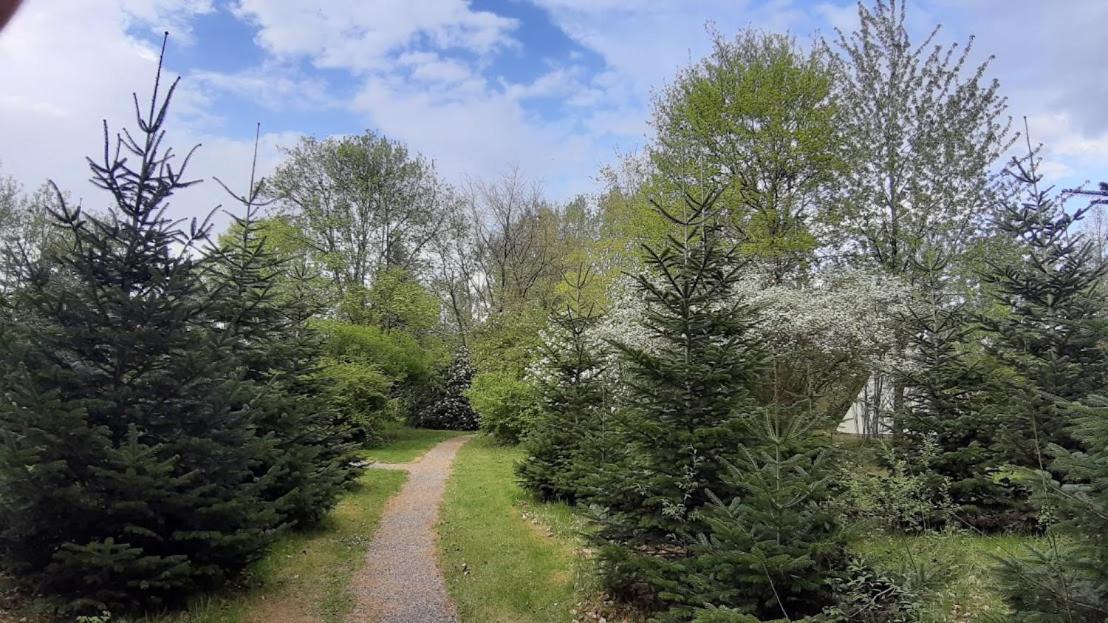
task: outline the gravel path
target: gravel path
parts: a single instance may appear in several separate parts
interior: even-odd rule
[[[435,526],[446,483],[456,451],[470,438],[466,436],[453,438],[436,445],[417,462],[397,465],[378,464],[373,467],[406,470],[410,476],[401,491],[389,501],[384,510],[377,530],[367,551],[365,567],[353,579],[352,589],[356,602],[350,621],[360,623],[455,623],[457,618],[454,606],[447,593],[445,581],[437,562]]]

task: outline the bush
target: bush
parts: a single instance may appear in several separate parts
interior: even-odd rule
[[[321,321],[315,325],[325,337],[324,351],[328,363],[323,372],[323,378],[340,384],[327,392],[336,402],[336,408],[362,429],[367,443],[377,443],[381,425],[388,421],[414,420],[426,401],[435,391],[435,370],[443,356],[439,344],[428,340],[421,341],[402,331],[387,332],[375,326],[350,324],[334,321]],[[356,395],[348,397],[343,395],[348,390]]]
[[[330,407],[341,419],[354,425],[359,433],[359,441],[365,444],[376,444],[382,440],[381,434],[388,422],[394,419],[390,409],[389,391],[393,382],[374,365],[362,362],[345,362],[329,360],[321,367],[319,375],[325,388],[324,394]]]
[[[479,417],[480,429],[502,443],[518,443],[531,428],[533,421],[537,418],[540,407],[536,390],[532,384],[507,371],[495,371],[476,375],[469,390],[465,393]]]
[[[842,467],[838,480],[841,492],[836,503],[847,522],[855,523],[862,522],[870,527],[891,532],[903,531],[914,532],[941,528],[949,522],[953,508],[947,491],[947,480],[943,477],[925,470],[914,470],[905,459],[895,454],[891,447],[882,446],[878,462],[852,461]]]
[[[831,583],[835,604],[824,611],[823,615],[829,622],[858,623],[914,623],[920,620],[922,610],[919,596],[891,574],[882,573],[863,560],[853,559],[848,566],[844,576]]]
[[[479,418],[465,393],[471,386],[474,370],[469,361],[468,352],[463,347],[456,354],[449,367],[442,376],[441,386],[423,408],[416,410],[411,423],[417,426],[436,429],[472,431],[478,428]]]
[[[480,429],[502,443],[517,443],[529,433],[539,409],[539,399],[534,386],[527,378],[527,371],[539,354],[540,332],[547,318],[537,307],[513,310],[490,318],[472,340],[472,354],[476,372],[469,389],[465,393],[480,418]]]

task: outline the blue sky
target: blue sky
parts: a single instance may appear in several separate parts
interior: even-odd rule
[[[90,204],[102,201],[87,184],[82,155],[97,151],[102,117],[116,124],[128,120],[129,92],[148,90],[162,30],[171,30],[167,68],[184,79],[174,109],[172,140],[180,149],[202,142],[193,170],[197,176],[245,182],[255,122],[262,122],[261,168],[267,172],[280,161],[280,149],[304,135],[327,136],[375,130],[401,140],[433,161],[452,184],[497,176],[516,166],[558,200],[596,189],[598,170],[641,147],[649,135],[650,97],[682,67],[708,49],[707,22],[726,34],[748,26],[793,33],[800,41],[854,25],[854,4],[843,0],[78,0],[28,0],[0,37],[0,169],[32,187],[49,177]],[[995,55],[991,73],[1000,80],[1014,117],[1029,116],[1034,138],[1047,144],[1048,171],[1063,185],[1108,178],[1107,42],[1097,35],[1108,27],[1108,4],[1099,0],[915,0],[909,4],[910,25],[918,31],[943,22],[945,42],[976,35],[977,59]],[[178,197],[174,209],[181,216],[202,215],[222,200],[217,186],[208,182]]]

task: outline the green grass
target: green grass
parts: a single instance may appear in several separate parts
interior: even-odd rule
[[[186,611],[172,615],[147,619],[152,623],[254,623],[290,621],[306,621],[341,622],[353,606],[353,598],[349,591],[351,577],[362,566],[364,553],[378,522],[384,503],[401,487],[407,476],[401,471],[367,470],[356,487],[316,529],[309,532],[291,534],[281,539],[265,557],[249,569],[238,588],[195,599]]]
[[[375,461],[385,463],[402,463],[414,461],[435,445],[446,440],[466,433],[455,431],[420,429],[404,427],[389,428],[384,434],[386,441],[381,447],[365,450],[364,456]]]
[[[924,623],[969,622],[983,621],[990,617],[1002,617],[1008,610],[998,589],[995,574],[998,564],[997,557],[1019,556],[1027,544],[1041,544],[1041,538],[1013,535],[979,536],[968,534],[938,534],[919,536],[897,535],[871,535],[855,546],[859,552],[876,561],[880,567],[896,572],[914,567],[923,569],[926,574],[934,574],[935,589],[925,606]]]
[[[593,586],[593,575],[581,552],[579,520],[568,506],[533,503],[516,483],[513,466],[522,455],[518,449],[499,446],[487,438],[478,438],[463,446],[458,453],[447,489],[439,525],[440,551],[449,590],[457,604],[462,623],[565,623],[572,620],[572,611],[581,597],[588,595]]]

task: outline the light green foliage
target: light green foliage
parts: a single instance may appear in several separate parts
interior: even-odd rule
[[[466,395],[480,418],[480,429],[490,434],[503,443],[516,443],[526,434],[539,407],[537,393],[533,383],[527,377],[527,370],[541,353],[539,331],[545,324],[545,316],[538,308],[525,308],[489,319],[473,341],[473,362],[477,372]]]
[[[842,163],[836,137],[837,110],[831,99],[831,74],[822,55],[803,52],[790,37],[743,30],[732,41],[715,32],[713,52],[705,59],[682,72],[656,103],[654,116],[658,134],[650,154],[657,171],[656,190],[664,196],[687,190],[723,188],[722,206],[726,204],[734,238],[741,241],[744,253],[768,261],[777,280],[806,267],[817,244],[813,224],[821,205],[815,200],[819,189],[830,181]]]
[[[440,302],[428,289],[414,279],[406,269],[393,267],[377,272],[373,284],[365,294],[365,307],[360,312],[351,308],[346,312],[353,317],[362,314],[364,323],[371,324],[380,328],[386,333],[402,331],[418,338],[428,337],[439,324],[441,312]]]
[[[348,324],[336,321],[318,321],[316,325],[325,338],[323,375],[330,385],[327,393],[336,408],[362,427],[365,442],[380,443],[380,430],[389,423],[408,418],[412,410],[418,408],[420,397],[426,393],[435,370],[445,353],[436,341],[420,341],[404,331],[386,332],[376,326]]]
[[[394,418],[389,409],[389,397],[393,381],[374,364],[361,361],[344,361],[333,359],[326,359],[318,372],[325,387],[324,394],[330,407],[336,410],[338,416],[356,426],[360,434],[360,442],[374,444],[383,440],[381,430]]]
[[[508,371],[491,371],[474,376],[471,388],[465,393],[480,417],[480,429],[503,443],[517,443],[528,433],[539,412],[539,396],[533,384]]]
[[[947,481],[943,476],[929,471],[926,465],[939,450],[923,441],[919,450],[920,463],[914,466],[888,446],[880,444],[875,460],[868,460],[869,453],[860,447],[853,452],[850,460],[842,464],[838,477],[841,492],[836,504],[845,518],[862,529],[876,529],[895,533],[902,531],[914,532],[943,527],[951,520],[953,509],[947,491]]]

